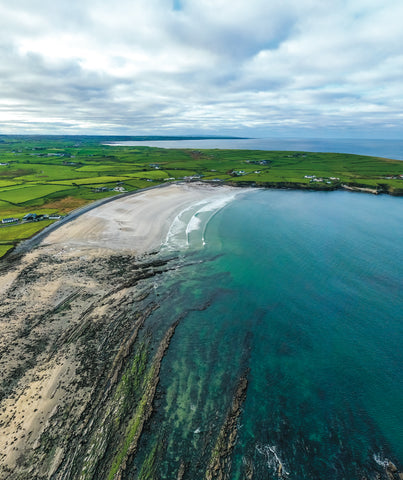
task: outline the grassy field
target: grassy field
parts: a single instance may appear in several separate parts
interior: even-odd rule
[[[0,242],[3,244],[12,243],[16,240],[20,240],[28,238],[32,236],[53,222],[49,220],[38,222],[31,222],[24,224],[16,225],[5,227],[1,227],[0,232]]]
[[[21,218],[28,213],[44,214],[55,213],[65,214],[74,209],[100,198],[119,194],[114,188],[123,187],[126,191],[130,191],[185,177],[197,177],[204,181],[221,182],[234,185],[280,188],[303,188],[319,190],[332,190],[346,186],[403,196],[403,165],[401,161],[366,156],[342,154],[274,151],[164,149],[146,147],[108,146],[101,143],[115,140],[105,137],[46,137],[0,136],[0,163],[5,164],[0,166],[0,220],[9,217]],[[46,226],[47,222],[43,221],[0,228],[0,258],[20,240],[31,236]]]
[[[9,251],[13,248],[14,248],[14,245],[12,244],[0,244],[0,258],[6,254]]]
[[[49,184],[36,184],[29,182],[31,183],[24,183],[21,185],[8,188],[0,189],[0,199],[7,202],[11,204],[19,204],[34,203],[36,199],[40,198],[44,198],[50,194],[60,191],[65,190],[65,187],[57,186]]]

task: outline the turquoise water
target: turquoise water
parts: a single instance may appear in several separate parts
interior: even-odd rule
[[[403,463],[403,297],[402,292],[403,256],[403,199],[346,192],[249,191],[217,210],[206,208],[187,213],[182,219],[187,248],[181,247],[178,267],[160,278],[154,288],[162,305],[150,319],[149,329],[163,328],[181,315],[181,320],[162,365],[158,397],[148,433],[142,437],[139,452],[131,467],[136,473],[154,444],[165,445],[159,450],[156,478],[176,479],[181,460],[187,464],[184,479],[203,478],[218,434],[228,411],[239,374],[250,368],[247,396],[238,423],[238,440],[232,456],[231,479],[245,479],[247,465],[253,466],[253,479],[277,479],[280,461],[284,479],[362,479],[383,471],[382,464],[388,458],[401,467]],[[180,243],[177,234],[168,247],[172,250]]]

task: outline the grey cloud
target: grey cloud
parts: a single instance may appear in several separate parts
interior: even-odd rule
[[[15,0],[12,5],[0,7],[0,111],[1,131],[61,131],[65,130],[87,133],[120,133],[164,131],[229,131],[249,133],[286,129],[293,135],[300,129],[339,131],[344,134],[348,126],[357,125],[363,130],[392,125],[397,130],[402,127],[402,54],[403,34],[399,24],[402,8],[398,1],[378,2],[351,1],[287,0],[277,3],[264,0],[251,0],[247,3],[240,0],[183,0],[175,3],[170,0],[119,0],[113,4],[104,0],[71,1]]]

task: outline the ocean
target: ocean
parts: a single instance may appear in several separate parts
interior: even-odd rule
[[[265,190],[248,190],[213,204],[200,203],[180,213],[160,254],[178,256],[176,267],[155,281],[155,294],[160,300],[160,307],[149,320],[148,329],[163,329],[177,318],[181,319],[161,368],[158,398],[147,434],[143,435],[132,470],[139,471],[155,445],[163,445],[153,478],[176,479],[180,462],[185,462],[188,479],[203,478],[232,402],[239,377],[247,371],[248,383],[246,396],[236,423],[237,441],[231,454],[230,478],[234,480],[287,478],[298,480],[375,478],[376,473],[384,474],[388,460],[401,467],[403,463],[403,294],[401,281],[403,270],[403,199],[348,192],[320,192]]]
[[[136,457],[128,468],[127,475],[142,478],[152,461],[153,478],[166,479],[222,478],[210,474],[222,451],[227,453],[221,464],[227,479],[353,480],[389,478],[386,469],[391,461],[401,472],[403,465],[403,247],[403,199],[342,191],[321,192],[243,189],[214,203],[202,202],[185,209],[175,220],[160,255],[176,257],[175,266],[154,280],[154,292],[160,306],[148,320],[147,331],[163,331],[176,319],[180,320],[161,368],[157,397],[149,426],[142,436]],[[401,141],[388,149],[347,147],[342,151],[402,158]],[[341,151],[332,144],[317,144],[318,151]],[[247,378],[247,389],[237,396],[243,378]],[[301,143],[298,150],[313,150]],[[227,148],[226,141],[218,140],[219,146]],[[281,142],[274,148],[286,149]]]

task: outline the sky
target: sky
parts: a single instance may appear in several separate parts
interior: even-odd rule
[[[403,0],[113,0],[0,0],[0,134],[201,135],[223,135],[269,137],[401,138],[403,130]]]

